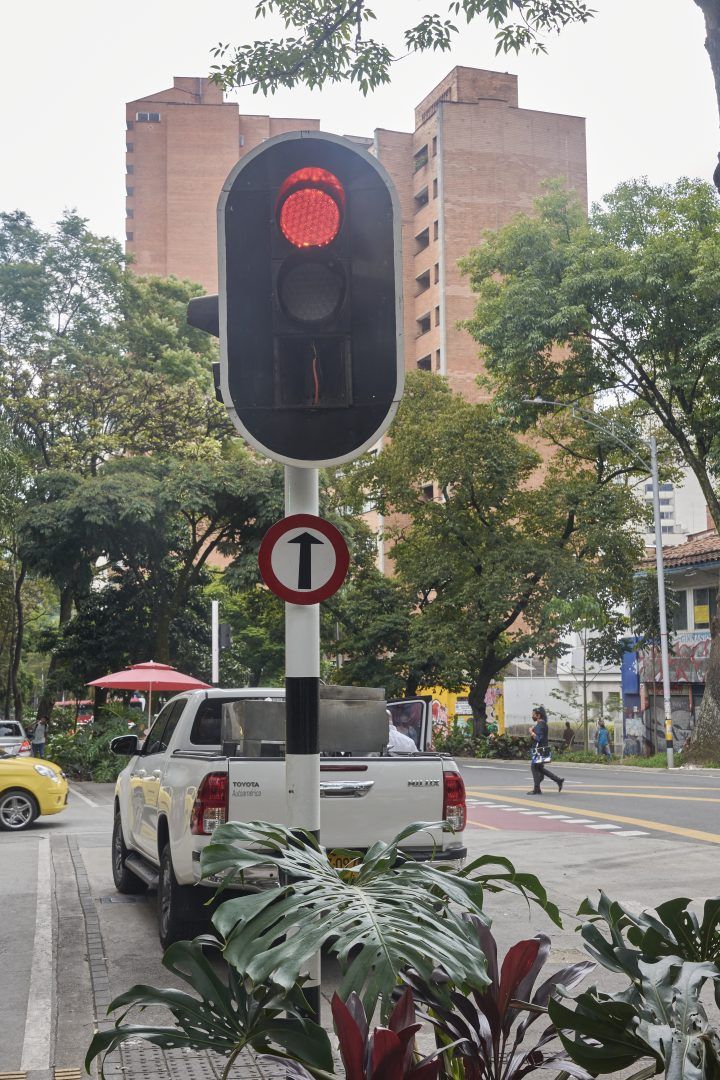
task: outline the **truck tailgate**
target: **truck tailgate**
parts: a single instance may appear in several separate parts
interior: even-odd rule
[[[416,821],[440,821],[443,809],[443,762],[435,755],[417,754],[405,758],[323,759],[321,766],[321,842],[328,847],[366,848],[378,840],[388,841],[407,824]],[[280,809],[285,807],[285,761],[256,758],[230,758],[229,763],[229,821],[261,820],[286,823],[285,813],[279,818]],[[424,833],[411,836],[402,847],[427,849],[435,842],[441,848],[451,839],[456,845],[460,837],[444,836],[437,829],[434,835]]]

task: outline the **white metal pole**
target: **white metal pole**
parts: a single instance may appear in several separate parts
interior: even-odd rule
[[[319,604],[301,605],[285,603],[286,681],[286,784],[288,823],[290,828],[300,828],[320,836],[319,678],[320,672],[320,617]],[[317,515],[319,510],[319,485],[317,469],[285,466],[285,516],[303,513]],[[309,963],[309,980],[304,987],[304,992],[319,1023],[320,1015],[320,953]]]
[[[661,655],[661,665],[663,686],[665,739],[666,743],[667,767],[671,770],[674,766],[674,756],[669,662],[667,619],[665,597],[664,564],[662,542],[662,532],[656,438],[652,436],[649,441],[651,457],[656,556]]]
[[[212,667],[211,682],[216,686],[219,682],[219,601],[213,600],[211,603],[211,649]]]

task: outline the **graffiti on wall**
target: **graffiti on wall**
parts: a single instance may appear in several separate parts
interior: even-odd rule
[[[670,680],[672,684],[704,684],[706,676],[711,640],[709,634],[687,633],[674,636],[671,654],[669,658]],[[639,673],[641,683],[661,683],[662,678],[659,648],[639,652]]]

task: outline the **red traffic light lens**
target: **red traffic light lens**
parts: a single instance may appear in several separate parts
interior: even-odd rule
[[[286,239],[297,248],[324,247],[334,240],[341,227],[345,201],[343,187],[335,175],[324,169],[309,167],[294,172],[282,183],[276,206],[276,213],[279,226]]]

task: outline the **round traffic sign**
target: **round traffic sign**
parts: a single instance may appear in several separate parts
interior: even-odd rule
[[[287,517],[273,525],[264,536],[259,551],[258,560],[261,576],[270,590],[286,602],[303,605],[321,602],[337,592],[344,580],[349,566],[349,552],[346,542],[337,528],[320,517],[309,514],[295,514]]]

